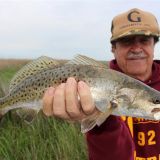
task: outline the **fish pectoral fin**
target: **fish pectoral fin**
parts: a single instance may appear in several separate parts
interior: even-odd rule
[[[101,125],[104,123],[107,118],[111,115],[112,111],[112,110],[107,111],[109,112],[103,113],[98,117],[96,121],[96,125],[100,126]]]
[[[88,132],[89,131],[95,127],[96,126],[96,122],[101,112],[97,110],[98,111],[94,112],[91,116],[88,116],[81,121],[81,132],[84,133]]]
[[[91,121],[90,119],[85,119],[81,121],[81,132],[84,133],[88,132],[89,131],[95,127],[96,125],[96,121],[95,120]]]
[[[96,124],[99,126],[107,119],[118,106],[118,104],[116,100],[114,100],[110,102],[110,106],[108,110],[105,112],[100,114],[100,115],[97,119]]]
[[[112,114],[113,110],[117,108],[118,106],[118,105],[115,100],[111,102],[110,103],[105,105],[106,106],[102,106],[103,102],[102,104],[102,100],[101,103],[97,103],[97,104],[101,104],[101,108],[100,105],[98,108],[96,105],[96,109],[97,109],[93,115],[87,117],[81,121],[81,132],[84,133],[88,132],[89,131],[95,127],[96,125],[99,126],[104,123],[105,120]],[[105,113],[104,111],[105,108]]]
[[[108,100],[104,98],[105,99],[95,100],[95,105],[97,109],[101,112],[105,113],[107,109],[108,110],[110,107],[110,101],[108,101]]]
[[[94,114],[95,115],[89,116],[81,121],[81,132],[84,133],[88,132],[89,131],[95,127],[96,125],[98,126],[102,125],[107,118],[112,114],[113,109],[109,109],[111,110],[108,110],[108,112],[103,113],[99,111]]]
[[[108,68],[107,62],[106,61],[106,65],[103,63],[92,58],[82,55],[78,54],[80,55],[75,56],[73,60],[71,60],[65,64],[72,64],[81,65],[79,64],[84,65],[90,65],[98,67],[107,68]]]
[[[27,123],[30,123],[34,120],[38,113],[38,111],[33,109],[27,108],[20,108],[16,110],[17,115]]]

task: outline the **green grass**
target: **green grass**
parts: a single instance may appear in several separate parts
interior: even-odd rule
[[[33,123],[29,125],[24,122],[18,117],[13,113],[10,112],[5,115],[1,121],[0,126],[0,160],[87,160],[87,150],[84,135],[80,131],[80,125],[68,123],[61,120],[50,117],[51,118],[46,117],[40,112]],[[13,67],[0,70],[0,77],[3,82],[7,85],[13,75],[17,70],[17,68],[11,68]]]
[[[0,77],[3,82],[5,82],[9,83],[9,82],[13,76],[17,71],[17,70],[21,68],[21,66],[17,65],[19,66],[10,67],[12,66],[8,67],[5,68],[1,69],[0,70]]]

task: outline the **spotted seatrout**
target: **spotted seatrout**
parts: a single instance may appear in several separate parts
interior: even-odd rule
[[[84,56],[78,55],[77,57],[65,64],[60,64],[56,61],[50,58],[42,57],[32,62],[20,70],[11,81],[9,93],[4,97],[0,99],[0,113],[4,114],[10,110],[17,109],[18,113],[23,116],[27,114],[27,110],[30,110],[38,112],[42,107],[42,98],[45,91],[48,87],[52,86],[56,86],[63,82],[67,82],[66,81],[68,77],[74,77],[78,81],[82,80],[86,82],[90,87],[91,93],[98,111],[93,115],[86,118],[82,120],[81,125],[82,132],[86,132],[91,129],[96,125],[101,125],[110,114],[117,115],[123,115],[135,117],[139,117],[154,120],[160,120],[160,93],[139,81],[124,74],[110,69],[103,65],[103,64],[92,59]],[[41,65],[45,63],[47,65]]]

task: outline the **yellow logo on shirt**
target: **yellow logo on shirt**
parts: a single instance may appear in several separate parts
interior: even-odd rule
[[[136,124],[140,124],[144,123],[142,124],[149,123],[160,123],[160,121],[152,120],[147,120],[143,118],[133,118],[133,123]]]
[[[160,160],[160,154],[159,157],[154,156],[152,157],[145,158],[141,157],[135,157],[135,160]]]

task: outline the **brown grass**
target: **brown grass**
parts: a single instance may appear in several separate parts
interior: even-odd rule
[[[0,69],[2,69],[8,67],[22,66],[26,64],[32,60],[30,59],[0,59]],[[61,63],[62,64],[67,62],[68,60],[57,59],[57,62],[58,60],[60,64]],[[108,66],[108,62],[104,61],[100,61],[107,66]]]
[[[8,67],[20,66],[25,64],[29,62],[31,60],[27,59],[0,59],[0,69],[2,69]]]
[[[33,59],[0,59],[0,69],[6,68],[7,67],[22,66],[26,64],[32,60]],[[62,60],[58,59],[57,60],[57,61],[60,61],[58,62],[62,64],[67,62],[69,60]]]

